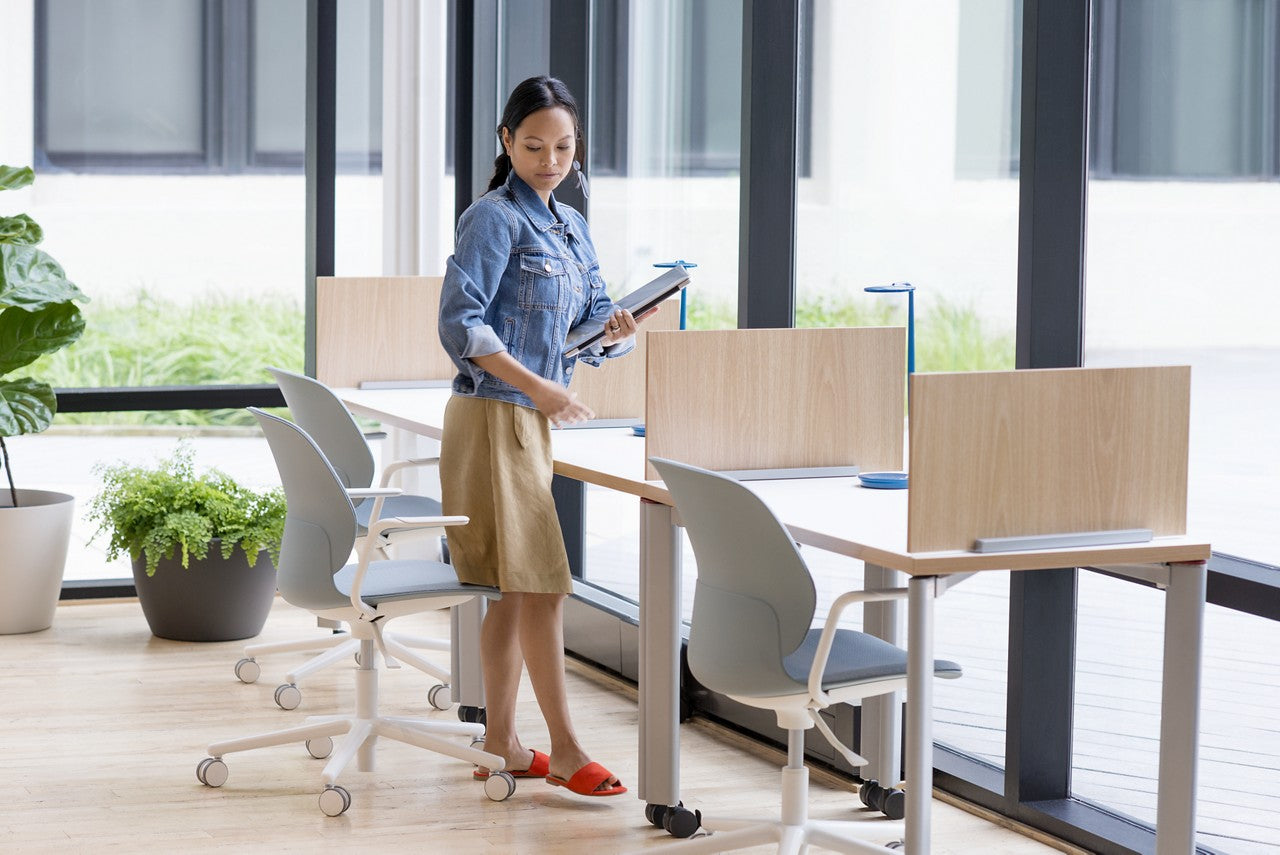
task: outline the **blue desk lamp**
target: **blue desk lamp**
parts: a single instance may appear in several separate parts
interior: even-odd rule
[[[684,331],[687,327],[687,287],[680,290],[680,302],[679,329]],[[697,263],[690,262],[681,259],[671,262],[653,263],[654,268],[673,268],[677,266],[681,266],[688,270],[698,267]],[[632,430],[635,435],[643,437],[645,433],[645,425],[635,425]]]
[[[869,286],[863,289],[871,293],[906,293],[908,297],[908,322],[907,326],[908,340],[907,371],[908,379],[915,369],[914,302],[915,286],[906,282],[896,282],[889,285]],[[908,476],[906,472],[868,472],[858,475],[862,486],[883,489],[905,489],[908,485]],[[909,415],[910,401],[908,393],[907,409]]]
[[[687,288],[683,288],[680,293],[680,313],[679,330],[687,329]],[[673,268],[676,266],[681,266],[688,270],[698,267],[697,263],[690,262],[680,259],[673,262],[663,262],[654,264],[654,268]]]

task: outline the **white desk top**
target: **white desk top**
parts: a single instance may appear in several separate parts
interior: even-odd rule
[[[1209,542],[1191,537],[1159,537],[1147,543],[999,553],[947,552],[907,553],[907,490],[875,490],[861,487],[855,478],[809,478],[792,480],[745,482],[784,522],[799,542],[915,575],[938,575],[996,569],[1011,570],[1201,561],[1210,558]],[[552,431],[555,473],[665,504],[673,503],[662,482],[644,480],[645,441],[627,428],[577,428]],[[335,389],[352,411],[407,430],[440,440],[444,409],[451,392],[447,388],[377,390]]]

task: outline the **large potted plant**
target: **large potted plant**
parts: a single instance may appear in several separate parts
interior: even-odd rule
[[[281,488],[255,492],[217,469],[196,472],[191,444],[183,439],[169,457],[153,465],[99,464],[93,468],[103,485],[90,501],[88,517],[99,526],[94,536],[108,534],[107,556],[110,560],[127,553],[132,558],[134,582],[142,609],[154,636],[183,641],[226,641],[256,636],[266,621],[276,589],[275,561],[278,557],[285,521],[285,498]]]
[[[88,300],[53,258],[37,247],[44,235],[40,226],[27,215],[0,216],[0,468],[6,477],[0,484],[0,634],[34,632],[51,626],[60,592],[74,514],[74,498],[66,493],[16,488],[5,438],[42,432],[51,424],[58,407],[52,386],[28,376],[14,376],[41,356],[70,345],[82,335],[85,323],[76,302]],[[0,166],[0,191],[18,189],[33,183],[35,173],[28,167]]]

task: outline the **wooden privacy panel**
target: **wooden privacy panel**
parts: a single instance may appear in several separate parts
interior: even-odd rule
[[[649,341],[646,418],[646,457],[664,457],[715,470],[794,468],[858,465],[863,471],[901,469],[903,452],[905,329],[898,327],[875,328],[729,330],[650,334]],[[646,478],[657,479],[657,472],[646,462]]]
[[[908,551],[970,550],[976,538],[1087,532],[1123,529],[1151,529],[1156,536],[1185,534],[1186,522],[1190,370],[1189,366],[1092,369],[1083,368],[913,375],[911,382]]]
[[[357,387],[364,381],[451,380],[457,371],[439,341],[437,322],[443,277],[400,276],[396,277],[318,277],[316,301],[317,352],[316,375],[321,382],[334,387]]]
[[[648,334],[655,331],[673,331],[679,328],[679,297],[663,301],[656,313],[640,324],[635,349],[623,357],[608,359],[598,368],[579,363],[575,366],[570,389],[578,395],[580,400],[592,409],[597,419],[643,419],[645,411],[645,378]]]

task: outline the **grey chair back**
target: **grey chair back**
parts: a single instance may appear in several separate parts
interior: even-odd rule
[[[329,609],[350,606],[350,599],[335,587],[333,575],[348,563],[357,534],[355,511],[342,482],[318,446],[304,430],[289,421],[250,407],[269,443],[286,495],[287,506],[285,528],[277,571],[277,585],[282,598],[294,605],[309,609]]]
[[[306,431],[323,452],[346,487],[365,488],[372,484],[375,471],[374,457],[356,421],[336,394],[325,384],[304,375],[273,367],[267,369],[275,379],[281,390],[294,421]]]
[[[812,624],[816,605],[816,592],[812,578],[789,532],[765,504],[736,480],[700,468],[660,458],[651,458],[672,496],[698,562],[688,654],[690,670],[700,682],[718,692],[748,696],[772,696],[803,691],[805,686],[787,673],[783,660],[801,645]]]

